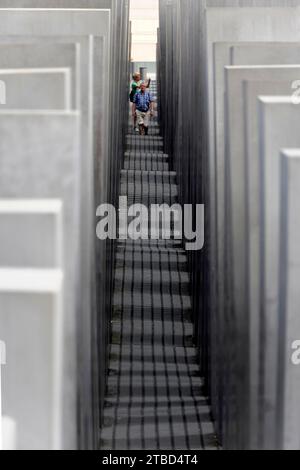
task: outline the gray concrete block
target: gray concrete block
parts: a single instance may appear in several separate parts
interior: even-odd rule
[[[76,326],[76,313],[81,296],[78,290],[78,285],[80,270],[80,260],[83,264],[86,258],[79,260],[80,222],[80,203],[82,199],[79,182],[80,174],[80,118],[76,112],[49,112],[12,111],[8,112],[0,111],[0,132],[2,137],[0,144],[1,161],[0,192],[0,198],[30,199],[53,198],[62,200],[64,213],[63,224],[63,231],[64,235],[63,244],[64,259],[63,268],[65,279],[64,310],[64,345],[65,349],[64,374],[64,406],[63,410],[64,434],[64,448],[76,448],[76,352],[75,348]]]
[[[108,135],[107,121],[103,119],[104,112],[108,107],[108,97],[102,85],[105,72],[109,70],[110,24],[110,10],[75,10],[69,9],[65,10],[37,9],[0,9],[1,24],[0,29],[0,36],[36,36],[40,37],[62,35],[66,38],[77,35],[90,37],[90,54],[98,54],[94,56],[90,55],[85,57],[86,62],[91,59],[101,63],[101,68],[96,68],[97,76],[89,76],[89,80],[86,90],[88,103],[83,110],[83,125],[87,125],[89,135],[86,144],[93,155],[99,156],[102,181],[105,186],[106,179],[105,174],[107,161],[108,143],[104,136]],[[86,157],[86,164],[92,166],[92,156]],[[93,184],[91,179],[84,185],[92,190]],[[102,43],[103,50],[97,49],[97,43],[105,41],[105,47]],[[91,95],[92,91],[91,87],[92,83],[95,95]],[[101,108],[100,114],[97,105]],[[90,179],[91,174],[87,174]]]
[[[218,303],[222,311],[226,305],[226,298],[222,294],[222,287],[215,288],[216,282],[216,266],[218,272],[224,273],[225,279],[227,274],[227,267],[221,264],[215,258],[217,240],[215,238],[217,222],[214,215],[216,204],[215,188],[217,187],[217,201],[223,200],[224,196],[221,178],[216,185],[215,178],[216,166],[222,166],[215,153],[216,139],[220,139],[215,131],[215,122],[220,123],[213,110],[215,105],[214,100],[214,90],[218,90],[220,97],[216,104],[223,103],[222,82],[214,82],[213,49],[214,43],[228,41],[297,41],[299,37],[299,29],[297,25],[297,10],[290,8],[208,8],[205,13],[205,20],[202,55],[204,62],[202,82],[203,82],[202,95],[207,111],[203,118],[204,135],[209,139],[206,146],[206,137],[203,138],[203,154],[208,166],[206,170],[206,185],[210,188],[207,192],[207,210],[210,215],[207,221],[207,232],[206,241],[211,275],[210,279],[212,312],[217,308],[215,299],[219,298]],[[218,216],[222,224],[224,213],[219,205]],[[224,238],[219,238],[218,245],[218,250],[223,242]],[[228,445],[232,445],[233,440],[229,438]],[[238,436],[240,432],[236,430],[234,435]],[[216,317],[215,313],[211,313],[212,318]],[[219,299],[220,290],[221,294]]]
[[[300,253],[299,248],[299,215],[300,159],[300,149],[282,151],[281,161],[281,175],[280,198],[281,203],[280,222],[280,254],[279,315],[279,389],[278,412],[278,448],[286,450],[299,450],[300,444],[300,409],[299,400],[300,378],[299,355],[298,351],[300,347],[299,286]]]
[[[222,10],[226,18],[222,17],[222,12],[207,11],[207,24],[210,30],[207,41],[208,71],[206,80],[208,101],[207,106],[207,114],[209,122],[209,156],[211,180],[211,186],[210,199],[216,213],[216,225],[211,227],[211,233],[218,233],[215,243],[218,258],[216,262],[218,267],[218,276],[224,276],[224,253],[223,246],[224,234],[223,230],[225,213],[223,204],[224,198],[224,176],[225,172],[224,163],[224,93],[224,65],[240,65],[238,60],[243,56],[242,64],[254,65],[269,64],[294,64],[299,56],[299,45],[294,44],[277,47],[277,44],[258,44],[251,46],[250,44],[240,45],[239,53],[234,51],[232,57],[230,53],[233,44],[223,44],[217,42],[226,40],[253,41],[275,41],[296,39],[297,33],[293,34],[293,26],[291,21],[291,29],[284,39],[284,32],[268,28],[261,24],[262,18],[255,22],[255,15],[261,16],[262,8],[258,12],[254,9],[234,11],[232,17],[227,8]],[[273,24],[280,13],[272,9],[269,9],[263,13],[265,20]],[[286,24],[290,24],[289,19],[294,14],[292,10],[288,9],[284,11]],[[224,305],[223,285],[218,287],[220,294],[220,306]],[[252,18],[254,29],[248,30],[250,18]],[[235,23],[239,27],[235,30],[233,26]],[[255,50],[260,50],[256,57]],[[243,28],[243,22],[248,25]],[[215,189],[218,194],[214,195]],[[249,54],[247,51],[249,46]]]
[[[81,348],[80,355],[83,361],[80,365],[81,382],[84,396],[83,401],[84,405],[81,430],[83,442],[91,441],[89,433],[91,429],[86,430],[86,423],[91,421],[87,409],[93,407],[99,407],[92,402],[95,388],[98,383],[97,379],[91,384],[93,374],[91,360],[97,347],[91,343],[95,335],[90,332],[96,328],[94,308],[97,304],[96,293],[96,276],[95,261],[97,256],[94,221],[95,217],[95,208],[100,202],[107,202],[109,165],[108,151],[109,151],[110,122],[109,97],[108,88],[104,83],[110,83],[111,29],[112,10],[91,10],[79,9],[47,10],[43,9],[29,10],[0,10],[0,36],[9,40],[13,37],[37,37],[39,41],[47,37],[60,37],[63,42],[69,41],[76,36],[86,41],[88,45],[84,51],[81,47],[82,113],[82,151],[81,184],[84,191],[81,200],[81,224],[85,229],[85,234],[81,241],[82,268],[80,272],[82,294],[79,300],[78,328],[79,340]],[[103,268],[106,264],[105,257],[102,250],[102,271],[104,275],[101,293],[105,299],[106,287],[105,272]],[[106,326],[108,321],[102,321]]]
[[[214,115],[212,111],[214,109],[213,88],[214,79],[213,58],[213,44],[217,42],[234,41],[286,41],[290,40],[295,42],[299,37],[299,31],[297,23],[297,9],[289,8],[231,8],[208,8],[205,13],[206,37],[207,69],[206,78],[208,102],[209,134],[209,144],[210,152],[214,153]],[[211,175],[215,174],[213,166],[211,169]],[[211,164],[212,166],[214,158],[210,158]],[[211,194],[212,202],[215,195]],[[219,82],[216,86],[220,86]]]
[[[243,62],[249,62],[249,65],[257,65],[277,63],[288,64],[294,64],[299,56],[299,47],[298,43],[283,44],[277,43],[243,43],[238,46],[232,43],[216,43],[214,46],[214,83],[216,83],[215,90],[215,110],[212,112],[214,125],[214,132],[216,170],[214,188],[216,188],[216,203],[215,210],[217,223],[216,240],[217,268],[218,288],[217,286],[219,311],[217,322],[221,327],[225,303],[224,291],[225,287],[225,279],[227,275],[227,270],[225,262],[226,249],[224,243],[224,238],[226,235],[225,227],[226,213],[224,205],[224,198],[225,192],[224,181],[226,168],[224,156],[225,146],[224,99],[224,68],[228,63],[239,65],[238,60],[243,57]],[[236,47],[240,49],[240,54],[232,57],[230,51]],[[256,57],[255,51],[260,51]],[[249,47],[250,54],[246,55]]]
[[[236,44],[230,47],[231,64],[248,65],[273,64],[275,65],[294,64],[298,64],[300,61],[300,46],[298,42],[288,42],[253,43],[242,43],[238,45]]]
[[[0,34],[8,36],[13,35],[59,35],[70,36],[76,34],[84,35],[88,34],[98,36],[101,32],[104,37],[109,32],[110,24],[110,10],[104,9],[58,9],[40,8],[36,9],[10,8],[0,8],[0,13],[2,20],[1,25]]]
[[[299,60],[300,50],[299,43],[246,43],[244,42],[239,45],[235,43],[214,43],[214,83],[216,83],[214,100],[215,104],[214,110],[209,112],[213,113],[214,127],[214,131],[216,170],[215,180],[216,192],[216,209],[215,207],[217,222],[217,247],[218,278],[222,279],[224,271],[224,247],[223,242],[225,234],[224,233],[225,215],[224,204],[225,150],[225,137],[224,133],[225,129],[224,118],[224,95],[225,91],[224,70],[225,66],[230,65],[278,65],[299,64]],[[220,305],[224,304],[223,300],[224,296],[222,282],[219,286]]]
[[[58,200],[34,200],[0,199],[0,266],[12,268],[41,268],[39,269],[63,268],[62,239],[62,203]]]
[[[67,68],[54,69],[47,68],[37,69],[0,69],[0,80],[2,87],[0,109],[20,109],[29,110],[46,109],[67,110],[71,110],[71,71]]]
[[[63,276],[60,270],[18,270],[0,269],[0,323],[1,335],[5,340],[7,352],[7,364],[3,370],[3,412],[15,421],[17,428],[17,450],[58,450],[63,448],[63,420],[62,416],[63,404],[62,396],[63,370],[63,323],[64,319],[63,298]]]
[[[226,85],[227,155],[225,163],[228,178],[225,182],[225,188],[227,212],[230,216],[223,231],[228,236],[229,261],[228,274],[232,280],[232,292],[229,292],[232,308],[235,314],[235,323],[236,341],[228,342],[230,348],[234,351],[236,346],[239,350],[238,356],[240,363],[240,369],[249,356],[249,351],[255,351],[255,346],[258,347],[257,339],[259,334],[257,303],[257,291],[253,299],[248,297],[249,280],[248,262],[251,262],[251,278],[254,282],[249,289],[255,289],[260,270],[256,263],[260,247],[256,246],[256,256],[248,257],[248,248],[247,244],[251,233],[257,229],[257,224],[250,228],[246,221],[249,212],[258,215],[260,206],[258,199],[259,190],[255,195],[251,192],[248,185],[250,182],[257,185],[259,160],[257,147],[256,155],[245,155],[245,130],[244,119],[245,103],[243,91],[243,81],[249,80],[265,81],[259,93],[269,92],[272,88],[271,81],[285,81],[277,91],[284,90],[287,95],[290,91],[292,82],[299,75],[300,67],[278,67],[274,66],[266,67],[253,66],[249,67],[226,67]],[[258,394],[256,384],[258,379],[257,375],[259,371],[254,367],[255,361],[250,361],[254,368],[252,377],[253,383],[248,382],[254,395],[254,409],[252,413],[253,423],[257,419],[258,405],[256,401]],[[242,380],[237,387],[237,405],[239,412],[239,416],[243,417],[243,409],[248,390]],[[257,139],[258,129],[252,126],[253,134],[247,137]],[[248,430],[247,441],[254,435],[257,430],[253,432]],[[253,95],[252,111],[255,108],[257,97]],[[251,120],[258,125],[255,113]],[[256,303],[253,310],[250,306],[252,299]],[[235,375],[230,375],[232,382],[236,380]],[[244,416],[241,420],[241,427],[243,421],[248,422]],[[247,429],[243,425],[243,432],[247,433]],[[238,341],[241,336],[244,338],[242,342]],[[258,442],[253,446],[257,448]],[[246,304],[249,299],[250,305]],[[246,104],[250,106],[250,101]],[[247,337],[249,342],[247,347]],[[247,229],[251,230],[250,234]]]
[[[244,93],[245,153],[245,173],[247,182],[245,186],[245,227],[246,285],[246,314],[249,321],[248,327],[249,349],[249,405],[250,409],[249,418],[249,445],[254,449],[259,448],[259,411],[258,407],[259,387],[259,359],[260,305],[260,228],[260,175],[259,152],[258,95],[268,95],[279,96],[288,94],[292,83],[288,80],[284,82],[269,81],[264,82],[254,81],[247,81],[243,82]]]
[[[26,44],[26,38],[23,39],[25,43],[21,45],[22,39],[17,37],[12,39],[16,44],[8,43],[6,37],[6,44],[1,42],[5,39],[0,37],[0,69],[33,68],[67,68],[71,70],[71,77],[72,109],[80,109],[80,104],[80,43],[69,43],[54,44],[53,37],[51,43],[42,43],[42,39],[37,43],[32,42]]]
[[[94,9],[98,8],[107,9],[111,8],[114,0],[84,0],[84,5],[82,0],[10,0],[0,0],[0,8],[37,8],[58,9],[56,8],[65,9]]]
[[[231,50],[240,43],[259,41],[258,47],[262,47],[256,55],[246,49],[242,64],[246,65],[248,60],[256,60],[250,65],[263,65],[265,61],[270,64],[282,54],[282,60],[276,64],[298,63],[299,37],[298,18],[300,1],[292,0],[206,0],[160,0],[160,22],[158,50],[158,92],[160,100],[159,109],[162,120],[162,127],[168,146],[167,151],[178,174],[180,202],[206,203],[206,221],[205,248],[202,253],[188,256],[193,294],[195,329],[195,336],[198,340],[202,370],[207,379],[207,385],[210,390],[214,415],[217,421],[217,431],[225,448],[248,448],[248,442],[244,438],[248,422],[238,421],[238,414],[229,414],[235,394],[245,375],[244,367],[238,367],[236,354],[230,347],[235,334],[235,319],[227,294],[231,289],[228,273],[230,262],[223,263],[227,248],[222,237],[216,238],[216,228],[223,227],[227,216],[223,211],[225,194],[224,183],[224,158],[219,161],[215,150],[220,144],[224,157],[224,86],[224,67],[234,60],[238,61],[239,50]],[[215,80],[216,75],[214,48],[224,41],[236,41],[227,48],[224,44],[224,53],[218,66],[219,78]],[[235,379],[228,388],[228,370],[235,374]],[[274,49],[268,49],[269,45],[261,43],[275,41]],[[191,81],[191,77],[197,77],[190,89],[185,85]],[[285,51],[279,42],[290,42]],[[246,415],[249,411],[246,404],[242,405]],[[221,111],[220,115],[216,115],[216,109]],[[217,171],[220,163],[222,172]],[[237,340],[242,344],[243,338]]]
[[[282,148],[300,148],[300,137],[298,125],[300,109],[298,105],[293,104],[291,97],[260,97],[259,112],[261,179],[261,183],[263,190],[261,194],[262,215],[261,222],[262,226],[261,235],[261,282],[262,354],[261,359],[263,367],[263,373],[261,377],[264,392],[263,397],[263,407],[264,411],[262,422],[264,437],[264,447],[268,449],[276,448],[275,432],[277,424],[278,376],[278,359],[279,321],[278,317],[279,305],[279,275],[280,271],[279,258],[280,236],[279,238],[280,222],[280,153]]]
[[[127,112],[129,67],[128,62],[129,55],[128,51],[129,37],[127,24],[129,13],[128,0],[88,0],[84,3],[75,0],[40,2],[0,2],[1,7],[36,7],[63,8],[65,11],[48,13],[36,11],[40,28],[30,29],[30,22],[28,16],[19,22],[22,13],[20,10],[12,21],[14,26],[9,36],[4,30],[0,42],[51,43],[66,43],[78,42],[81,47],[81,64],[80,73],[81,87],[82,133],[83,165],[88,162],[87,168],[83,166],[83,186],[86,190],[86,199],[82,199],[83,219],[91,222],[82,224],[88,228],[82,251],[91,255],[93,269],[95,272],[94,259],[98,259],[97,274],[98,285],[96,289],[89,273],[83,272],[83,293],[82,297],[83,313],[78,330],[82,333],[80,355],[83,359],[81,366],[82,387],[81,402],[88,406],[82,406],[79,419],[81,426],[81,441],[83,446],[93,447],[99,443],[97,435],[99,419],[95,414],[95,409],[100,409],[97,399],[103,396],[104,383],[99,394],[95,393],[98,382],[98,375],[94,384],[90,386],[90,378],[97,368],[104,370],[107,351],[107,317],[110,310],[109,293],[112,283],[107,281],[107,257],[112,256],[113,247],[97,246],[97,253],[94,252],[94,222],[95,206],[109,200],[117,201],[119,182],[119,169],[121,160],[124,130],[123,122]],[[101,341],[101,359],[102,363],[98,364],[95,355],[97,345],[85,347],[86,338],[95,328],[100,329]],[[97,289],[97,301],[98,309],[91,327],[86,314],[90,288],[94,294]],[[98,12],[81,11],[84,17],[77,12],[71,12],[72,8],[85,10],[87,8],[109,8],[111,12],[105,11],[106,21],[102,22],[97,19]],[[70,30],[66,25],[65,20],[59,21],[54,20],[54,27],[51,18],[59,14],[69,19]],[[91,437],[90,412],[87,407],[93,408],[95,433]],[[93,26],[97,25],[97,32],[84,21],[87,16],[94,17]],[[94,84],[94,95],[90,94],[91,84]],[[93,359],[93,370],[91,374],[91,355]],[[26,26],[22,29],[18,29],[21,23]],[[95,181],[90,177],[95,174]],[[96,341],[94,333],[92,341]],[[87,206],[91,212],[86,211]]]

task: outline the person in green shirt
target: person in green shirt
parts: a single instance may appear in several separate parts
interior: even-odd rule
[[[135,98],[136,92],[137,94],[140,90],[141,83],[141,76],[139,73],[135,73],[132,78],[133,80],[131,84],[130,102],[133,103]],[[137,130],[136,127],[137,121],[136,116],[133,117],[134,125],[134,130],[138,131]]]
[[[133,80],[131,84],[131,87],[130,100],[132,104],[134,102],[134,98],[136,94],[140,89],[141,81],[141,77],[139,73],[135,73],[132,78]]]

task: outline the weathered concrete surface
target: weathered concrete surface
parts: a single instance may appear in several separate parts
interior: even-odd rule
[[[63,237],[62,228],[62,202],[59,200],[48,200],[0,199],[0,266],[11,268],[30,268],[51,269],[63,267],[62,241]]]
[[[245,167],[247,182],[245,190],[246,198],[245,208],[246,212],[246,226],[245,230],[246,236],[245,242],[246,260],[246,314],[249,321],[249,345],[250,349],[249,364],[249,402],[249,441],[252,449],[259,448],[259,412],[258,408],[259,376],[259,368],[260,360],[259,356],[260,306],[260,232],[261,228],[260,219],[260,175],[259,152],[258,95],[266,95],[281,96],[289,93],[291,84],[289,80],[285,82],[273,81],[268,82],[246,81],[243,85],[244,90],[245,154]]]
[[[71,110],[71,78],[70,69],[66,68],[44,68],[42,69],[38,68],[36,69],[0,69],[0,79],[2,86],[0,109],[20,109],[29,110],[46,109],[67,110]]]
[[[300,52],[299,43],[246,43],[242,42],[238,47],[237,43],[214,43],[214,83],[218,84],[215,88],[214,94],[215,106],[214,110],[209,111],[214,115],[215,153],[216,168],[215,179],[216,201],[215,213],[216,215],[216,234],[217,238],[216,243],[218,287],[218,297],[220,306],[224,305],[224,261],[225,254],[223,241],[225,236],[224,228],[225,226],[225,214],[224,199],[225,189],[224,185],[225,173],[225,143],[224,96],[225,90],[224,69],[226,65],[278,65],[299,64]]]
[[[18,270],[0,269],[0,322],[1,336],[5,339],[7,354],[7,365],[3,370],[3,412],[14,420],[17,426],[17,435],[16,440],[17,450],[59,450],[64,448],[64,440],[62,411],[64,405],[62,400],[63,368],[63,323],[64,319],[63,298],[63,276],[60,270]]]
[[[55,44],[53,37],[49,43],[45,43],[41,40],[37,39],[35,43],[33,38],[31,43],[26,42],[29,38],[11,38],[11,43],[8,43],[9,38],[0,38],[0,69],[31,68],[67,68],[71,69],[72,109],[80,109],[80,57],[80,43],[67,43]],[[7,43],[1,43],[5,39]],[[20,43],[24,41],[24,45]]]
[[[279,238],[280,202],[280,153],[282,148],[298,148],[300,144],[300,137],[298,123],[300,112],[300,107],[293,104],[292,97],[260,97],[259,116],[260,141],[261,185],[263,191],[261,195],[262,218],[261,243],[261,293],[262,339],[261,362],[263,366],[263,373],[261,377],[264,392],[263,399],[264,413],[262,417],[262,423],[264,435],[263,446],[268,449],[275,449],[277,444],[275,432],[277,423],[278,380],[285,380],[279,376],[277,359],[278,355],[279,327],[278,313],[279,309],[279,275],[280,271],[279,256],[280,236]]]
[[[279,385],[278,441],[279,447],[286,450],[299,450],[300,430],[299,420],[300,412],[298,391],[300,387],[299,353],[300,344],[299,343],[300,319],[299,314],[299,274],[300,264],[299,241],[299,214],[300,154],[300,148],[291,150],[283,150],[281,158],[281,175],[280,196],[281,204],[280,227],[280,277],[279,292],[280,296],[279,303],[279,329],[281,333],[279,337],[279,375],[284,378]],[[291,351],[294,356],[291,361]]]
[[[35,8],[54,9],[58,8],[65,9],[110,9],[113,4],[113,0],[84,0],[84,4],[81,0],[0,0],[0,8]]]
[[[88,40],[88,50],[81,49],[81,61],[82,73],[81,77],[85,76],[84,102],[82,102],[82,159],[81,178],[83,191],[81,202],[81,223],[85,230],[84,237],[81,241],[81,255],[82,263],[81,278],[82,294],[79,301],[81,306],[78,323],[79,343],[81,350],[79,354],[79,365],[81,372],[80,387],[82,391],[83,401],[86,405],[82,422],[82,432],[84,447],[87,441],[94,447],[95,441],[92,445],[90,436],[92,416],[91,406],[95,411],[101,406],[93,403],[94,391],[98,383],[98,378],[93,378],[91,358],[97,349],[97,345],[92,345],[96,325],[92,328],[91,324],[97,325],[93,308],[96,304],[96,270],[95,266],[96,248],[94,225],[96,201],[96,196],[100,193],[102,201],[106,201],[108,189],[107,185],[109,140],[109,120],[104,118],[108,108],[108,96],[104,84],[104,75],[110,69],[111,10],[102,10],[66,9],[62,10],[40,9],[0,10],[0,36],[4,37],[13,36],[34,36],[40,38],[48,36],[63,36],[65,41],[77,35]],[[101,291],[104,298],[106,290],[104,281]],[[95,431],[93,439],[97,439]],[[90,385],[93,379],[95,385]],[[95,423],[92,428],[97,429]]]
[[[224,167],[220,173],[217,166],[223,161],[214,150],[222,147],[224,156],[224,111],[222,106],[224,99],[224,66],[230,65],[232,60],[238,61],[244,45],[252,49],[245,49],[243,64],[247,61],[261,61],[260,65],[271,64],[281,56],[282,60],[275,65],[290,64],[291,56],[298,64],[299,42],[299,1],[229,1],[168,0],[160,2],[160,23],[158,51],[158,89],[163,132],[169,142],[168,151],[173,156],[172,161],[178,175],[180,202],[206,203],[206,219],[205,248],[201,253],[188,255],[192,284],[195,333],[200,349],[200,359],[211,395],[214,413],[217,421],[217,431],[225,448],[248,448],[249,442],[243,438],[248,423],[236,426],[236,415],[229,421],[228,417],[237,382],[228,390],[226,362],[234,364],[236,357],[229,354],[224,360],[224,350],[218,346],[224,343],[224,327],[227,331],[225,339],[231,337],[235,327],[230,301],[231,283],[228,273],[230,261],[223,262],[227,249],[219,230],[228,216],[223,210],[225,193],[223,176]],[[224,47],[218,68],[220,78],[215,81],[215,52],[218,47]],[[249,41],[261,49],[256,56]],[[192,77],[197,77],[192,87],[186,87]],[[236,370],[238,379],[242,376],[243,370]],[[216,113],[216,108],[221,110],[220,117]],[[289,43],[284,50],[283,42]]]
[[[258,93],[268,92],[268,86],[271,81],[285,82],[285,86],[281,86],[281,90],[289,94],[291,85],[299,73],[300,67],[292,67],[261,66],[244,67],[233,66],[226,68],[226,117],[227,127],[226,144],[227,153],[225,164],[227,171],[227,179],[225,183],[226,204],[227,212],[230,216],[224,228],[224,234],[227,233],[230,264],[228,268],[228,274],[232,280],[232,308],[235,320],[235,341],[228,341],[228,348],[232,351],[231,356],[238,358],[233,363],[228,360],[228,367],[231,372],[228,376],[228,382],[233,384],[236,380],[235,369],[244,367],[250,352],[255,344],[259,334],[259,326],[255,321],[258,314],[257,310],[252,311],[253,316],[249,319],[248,288],[249,282],[247,261],[249,261],[247,249],[247,243],[249,235],[247,221],[248,211],[254,212],[258,218],[261,203],[258,199],[259,190],[255,195],[247,193],[249,180],[259,179],[259,173],[255,171],[259,167],[258,148],[255,155],[248,155],[250,161],[246,160],[245,149],[245,123],[244,119],[245,103],[243,92],[243,83],[257,80],[261,82],[265,81]],[[242,416],[246,409],[245,403],[249,395],[249,382],[245,376],[245,381],[241,381],[237,387],[236,404],[241,423],[247,421],[246,416]],[[253,345],[249,336],[251,321],[257,324],[252,337]],[[253,103],[247,103],[254,111],[257,96],[252,95]],[[258,429],[248,430],[247,440],[256,433]],[[258,128],[253,127],[253,138],[258,135]],[[258,412],[258,402],[254,405],[253,415]],[[257,260],[259,246],[255,247],[256,256],[251,261]],[[259,269],[257,265],[254,278],[259,278]],[[257,383],[259,370],[255,370],[255,383]],[[256,113],[255,109],[253,120],[257,125]],[[254,175],[247,172],[254,168]],[[248,349],[246,338],[250,341]],[[249,412],[249,420],[251,421],[251,412]],[[257,440],[254,448],[259,445]],[[235,406],[233,401],[232,413]],[[257,390],[254,396],[258,397]],[[243,336],[243,341],[238,340]],[[244,426],[243,432],[247,432]],[[273,89],[271,84],[269,90]]]
[[[76,371],[77,367],[76,348],[76,316],[81,297],[81,290],[77,290],[82,260],[79,256],[79,244],[81,232],[80,215],[80,203],[82,198],[80,188],[80,118],[77,112],[35,111],[0,111],[0,132],[2,137],[0,143],[1,163],[0,186],[0,198],[30,199],[50,198],[62,199],[64,215],[63,220],[63,242],[64,258],[63,269],[65,278],[64,297],[64,322],[63,326],[64,338],[64,364],[63,369],[64,379],[63,402],[63,448],[76,448],[77,444],[76,399],[77,380]]]
[[[81,351],[79,352],[80,378],[80,445],[84,448],[94,448],[98,446],[99,438],[99,417],[95,411],[100,409],[104,394],[105,382],[101,381],[99,393],[96,392],[99,376],[104,377],[106,370],[107,344],[109,335],[108,329],[111,305],[113,246],[102,243],[95,247],[94,226],[95,207],[100,203],[117,200],[119,184],[119,168],[121,163],[124,131],[123,124],[127,111],[129,64],[129,36],[128,17],[129,9],[128,0],[99,0],[83,2],[72,1],[22,2],[0,3],[1,7],[37,7],[36,11],[11,11],[13,26],[10,30],[3,28],[0,43],[52,44],[77,44],[80,49],[80,64],[78,60],[76,74],[78,95],[76,105],[82,112],[82,170],[83,180],[87,174],[87,179],[83,186],[86,190],[82,202],[82,210],[84,221],[89,219],[90,223],[81,222],[88,232],[83,243],[82,257],[90,256],[91,275],[90,270],[83,272],[82,301],[83,308],[79,327]],[[86,314],[91,296],[94,307],[91,322]],[[39,7],[61,7],[64,11],[38,11]],[[100,14],[99,8],[107,9],[104,13],[106,20],[102,21],[97,18]],[[2,12],[8,19],[9,12]],[[90,282],[91,277],[96,278],[95,282]],[[36,17],[36,24],[30,22]],[[86,20],[93,17],[92,23]],[[83,11],[71,11],[75,8]],[[90,7],[94,11],[85,11]],[[100,337],[96,338],[95,330]]]

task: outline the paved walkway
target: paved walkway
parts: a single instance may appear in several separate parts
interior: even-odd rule
[[[178,241],[124,241],[118,243],[115,272],[114,315],[112,329],[112,340],[104,426],[102,431],[101,448],[107,450],[196,450],[217,448],[208,405],[203,392],[203,385],[192,340],[191,306],[186,254]],[[124,167],[121,176],[121,195],[128,196],[128,204],[141,203],[146,205],[167,203],[172,204],[177,201],[176,174],[169,171],[168,155],[163,154],[164,146],[157,121],[153,121],[148,137],[136,136],[132,130],[128,136]]]

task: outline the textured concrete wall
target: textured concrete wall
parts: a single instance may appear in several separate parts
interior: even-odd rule
[[[79,126],[80,118],[77,112],[25,111],[14,110],[9,112],[1,110],[1,131],[2,135],[1,144],[1,198],[50,199],[54,198],[62,200],[64,209],[63,224],[63,249],[64,257],[63,268],[64,276],[63,311],[61,321],[62,333],[62,340],[64,345],[63,356],[58,357],[62,365],[62,376],[57,377],[58,381],[63,380],[62,401],[62,411],[60,432],[63,437],[59,445],[63,448],[76,448],[76,375],[75,346],[76,320],[75,311],[77,299],[78,274],[81,268],[79,257],[79,239],[80,201],[79,194],[80,166]],[[16,394],[19,398],[20,406],[26,409],[27,405],[23,400],[22,387],[16,377]],[[8,389],[13,387],[14,371],[8,369],[7,373],[10,378]],[[37,368],[28,371],[27,382],[31,380],[31,375],[43,373]],[[4,412],[18,419],[17,409],[15,417],[13,408],[9,406]],[[21,434],[18,441],[21,446],[27,441],[27,437]],[[38,419],[38,412],[31,408],[33,419]],[[7,324],[8,320],[3,316],[1,320]],[[34,322],[31,326],[32,331],[36,331]],[[19,354],[22,358],[22,348],[20,344]],[[27,338],[27,349],[31,347]],[[43,444],[48,448],[47,442],[42,440]],[[22,420],[22,432],[24,432],[24,424]],[[12,363],[17,359],[12,357]],[[12,338],[12,331],[8,338]],[[38,394],[38,388],[34,392]]]
[[[284,150],[281,156],[281,180],[280,184],[281,212],[281,223],[280,232],[281,248],[280,264],[281,268],[280,277],[280,290],[279,327],[282,332],[279,339],[279,374],[285,375],[285,380],[280,383],[279,390],[280,395],[279,406],[281,410],[277,424],[279,433],[278,444],[285,450],[299,450],[299,413],[295,412],[299,408],[298,401],[299,379],[300,369],[290,357],[290,345],[294,343],[295,352],[295,331],[299,331],[299,314],[298,310],[299,300],[299,291],[298,287],[299,277],[299,234],[298,230],[299,210],[299,172],[300,152],[298,148],[293,150]],[[295,354],[295,358],[299,364],[299,354]]]
[[[80,279],[76,293],[77,301],[77,313],[76,330],[78,334],[75,361],[79,367],[74,381],[68,390],[71,400],[74,396],[78,406],[78,423],[74,414],[70,420],[70,427],[74,427],[74,436],[72,447],[97,448],[99,441],[99,432],[102,419],[101,412],[105,388],[111,305],[112,277],[114,249],[113,244],[96,242],[95,231],[95,218],[96,208],[100,203],[115,202],[118,196],[119,178],[125,130],[123,124],[127,112],[129,64],[129,6],[127,0],[47,1],[21,1],[0,2],[0,8],[38,8],[32,12],[0,10],[0,14],[2,18],[1,41],[2,46],[16,44],[28,46],[25,54],[29,63],[35,51],[29,51],[32,43],[33,48],[44,44],[57,46],[62,45],[57,66],[61,65],[64,44],[77,46],[76,64],[72,70],[74,100],[82,115],[80,135],[81,139],[81,228],[81,242],[80,259],[84,268],[77,274]],[[46,55],[41,62],[42,66],[47,66]],[[61,8],[65,10],[53,12],[51,8]],[[70,59],[66,56],[65,66],[69,66]],[[51,55],[48,66],[55,62]],[[69,349],[71,356],[75,349]],[[40,12],[40,8],[49,8]],[[71,9],[80,9],[76,13]],[[95,10],[90,13],[87,9]]]
[[[251,342],[251,334],[259,334],[250,329],[254,318],[260,315],[257,310],[257,286],[253,280],[249,287],[250,260],[247,242],[249,229],[257,236],[257,215],[262,207],[257,195],[250,195],[248,185],[255,189],[260,185],[259,176],[250,178],[245,169],[251,164],[258,165],[258,149],[254,163],[251,154],[247,160],[244,152],[250,140],[257,150],[258,129],[253,127],[257,121],[249,123],[249,110],[245,111],[246,95],[236,89],[232,77],[227,77],[231,92],[230,98],[226,95],[225,66],[231,66],[299,64],[299,1],[231,1],[161,0],[158,52],[158,88],[160,100],[159,108],[164,132],[174,167],[178,173],[181,203],[204,203],[206,208],[205,247],[202,252],[189,254],[195,327],[195,339],[199,346],[199,355],[203,372],[207,379],[207,390],[211,397],[217,432],[225,448],[275,447],[279,443],[268,417],[266,396],[262,405],[257,395],[262,386],[257,370],[253,373],[253,347],[262,348],[262,343]],[[291,92],[289,80],[283,80],[279,66],[266,76],[261,90],[265,90],[269,82],[269,90],[276,95],[278,91]],[[259,91],[250,81],[254,78],[244,70],[242,87],[247,95],[249,109],[256,110],[256,99],[247,88],[251,86],[252,94]],[[254,409],[264,410],[261,423],[253,425],[251,393],[256,393]],[[228,141],[230,117],[227,112],[231,113],[231,133],[235,143]],[[256,226],[253,217],[249,222],[247,213],[256,214]],[[265,321],[272,316],[263,309]],[[250,389],[251,373],[256,375]],[[290,77],[291,83],[297,74],[296,70]],[[244,135],[244,126],[248,125],[248,134]],[[271,347],[275,357],[278,350]],[[286,128],[287,138],[293,141]],[[224,95],[228,99],[224,109]],[[264,331],[260,324],[259,335]]]

